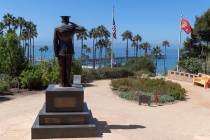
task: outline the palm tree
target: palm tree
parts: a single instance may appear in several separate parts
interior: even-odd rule
[[[101,25],[97,27],[98,36],[100,39],[103,38],[109,38],[110,37],[110,33],[106,27],[102,25]]]
[[[138,49],[142,49],[139,47],[139,42],[143,41],[142,40],[141,36],[138,34],[137,35],[133,37],[134,42],[135,41],[137,45],[136,50],[136,57],[138,57]]]
[[[165,49],[164,54],[164,73],[166,73],[166,68],[165,64],[166,56],[166,47],[169,47],[170,45],[168,41],[166,40],[162,42],[162,47],[163,45]]]
[[[152,55],[154,56],[155,60],[155,72],[157,75],[157,61],[159,54],[160,56],[161,50],[159,46],[156,46],[156,47],[152,49]]]
[[[107,47],[111,46],[111,43],[109,39],[107,38],[103,39],[101,39],[97,42],[96,43],[96,47],[99,48],[99,57],[100,61],[102,60],[103,48],[107,48]],[[101,62],[99,63],[99,67],[101,67]]]
[[[85,43],[83,46],[83,59],[85,60],[85,64],[87,64],[88,61],[87,60],[89,59],[89,55],[91,52],[91,48],[89,48]]]
[[[44,54],[44,58],[45,60],[45,55],[48,50],[48,46],[46,44],[43,48]]]
[[[105,48],[109,46],[110,46],[111,43],[110,42],[108,38],[110,37],[110,33],[106,27],[102,25],[101,25],[96,28],[97,32],[97,35],[99,39],[95,45],[96,45],[96,48],[99,48],[99,58],[101,62],[102,57],[103,48]],[[100,63],[99,67],[101,67],[101,63]]]
[[[19,37],[21,37],[21,35],[23,27],[24,26],[26,21],[25,20],[23,17],[18,17],[16,20],[17,24],[19,27]]]
[[[5,26],[9,28],[8,29],[9,32],[12,31],[12,28],[11,28],[13,25],[13,30],[16,29],[17,27],[15,23],[15,17],[11,14],[8,13],[3,16],[3,21]]]
[[[41,53],[41,63],[42,61],[44,49],[44,47],[40,47],[42,48],[39,48],[39,50]]]
[[[126,40],[126,61],[128,61],[128,41],[131,40],[132,40],[132,36],[133,36],[131,31],[125,30],[127,31],[123,32],[121,36],[122,36],[122,39],[123,41]]]
[[[26,21],[25,20],[23,17],[19,17],[16,19],[16,23],[19,28],[19,47],[21,44],[21,38],[22,40],[21,36],[22,38],[22,34],[23,26],[24,26]]]
[[[80,54],[81,62],[82,60],[83,55],[82,57],[83,53],[84,40],[87,40],[88,35],[87,31],[83,31],[85,32],[80,32],[76,34],[77,38],[77,40],[81,40],[81,56]]]
[[[26,22],[25,25],[25,31],[27,35],[27,40],[29,45],[27,49],[27,56],[30,61],[32,60],[32,41],[33,39],[37,34],[36,26],[33,22],[29,21],[30,22]]]
[[[131,46],[132,47],[134,48],[134,56],[136,56],[137,58],[136,53],[136,48],[138,47],[137,43],[133,38]]]
[[[152,48],[151,47],[149,43],[147,42],[144,43],[143,44],[142,42],[141,47],[144,51],[144,56],[148,55],[147,54],[148,49]]]
[[[93,39],[93,43],[92,52],[93,57],[92,55],[93,61],[93,69],[95,69],[95,65],[96,53],[95,42],[98,36],[99,36],[98,32],[96,28],[92,28],[89,32],[89,37]]]
[[[28,39],[28,34],[26,29],[23,29],[22,34],[21,32],[21,37],[23,41],[23,45],[25,56],[27,56],[27,51],[28,45],[29,45],[27,41]],[[27,45],[26,46],[26,44],[27,44]]]
[[[36,25],[33,24],[32,31],[31,32],[32,36],[31,34],[32,40],[32,46],[33,54],[32,52],[33,64],[34,64],[35,57],[34,50],[35,49],[34,46],[34,38],[36,38],[38,34],[37,32]]]

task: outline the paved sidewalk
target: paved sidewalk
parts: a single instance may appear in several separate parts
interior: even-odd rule
[[[179,102],[173,104],[155,107],[141,106],[134,102],[124,100],[113,94],[109,85],[111,80],[102,80],[91,83],[92,86],[85,88],[85,100],[92,111],[93,116],[98,120],[99,129],[97,138],[90,138],[74,139],[77,140],[90,140],[94,139],[115,140],[210,140],[210,90],[199,87],[193,86],[189,83],[184,82],[180,82],[188,91],[188,100]],[[40,92],[40,93],[32,95],[19,97],[8,101],[0,102],[0,140],[30,140],[31,132],[31,127],[36,116],[44,102],[44,92]]]

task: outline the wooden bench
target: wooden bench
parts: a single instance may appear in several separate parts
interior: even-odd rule
[[[194,77],[193,80],[193,85],[200,84],[198,85],[203,85],[205,89],[206,88],[209,86],[210,78],[210,76],[206,75],[201,75],[201,77]]]

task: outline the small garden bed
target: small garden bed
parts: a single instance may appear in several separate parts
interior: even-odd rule
[[[161,103],[173,102],[176,100],[184,100],[186,95],[185,94],[185,89],[183,88],[178,84],[170,81],[166,81],[163,79],[157,79],[141,78],[135,79],[137,78],[123,78],[121,79],[115,79],[111,81],[111,85],[113,90],[121,97],[130,100],[134,100],[138,101],[139,96],[142,95],[146,95],[151,97],[151,101],[152,103],[154,99],[154,95],[158,95],[158,102]]]

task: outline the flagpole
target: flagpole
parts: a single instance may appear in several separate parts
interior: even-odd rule
[[[182,44],[181,41],[182,43],[181,38],[181,30],[180,33],[180,40],[179,38],[180,42],[180,45],[178,46],[177,55],[177,72],[179,72],[179,68],[180,54],[180,48]]]
[[[112,35],[112,42],[111,55],[111,63],[110,61],[111,65],[111,68],[113,68],[113,55],[114,41],[114,37]],[[113,7],[112,15],[113,17],[111,18],[114,18],[114,5]]]
[[[180,45],[178,46],[177,55],[177,72],[179,72],[179,68],[180,54],[180,48],[182,45],[182,35],[181,37],[182,33],[181,22],[180,23],[180,36],[179,41],[180,39]],[[181,15],[181,20],[183,16],[184,15]]]

